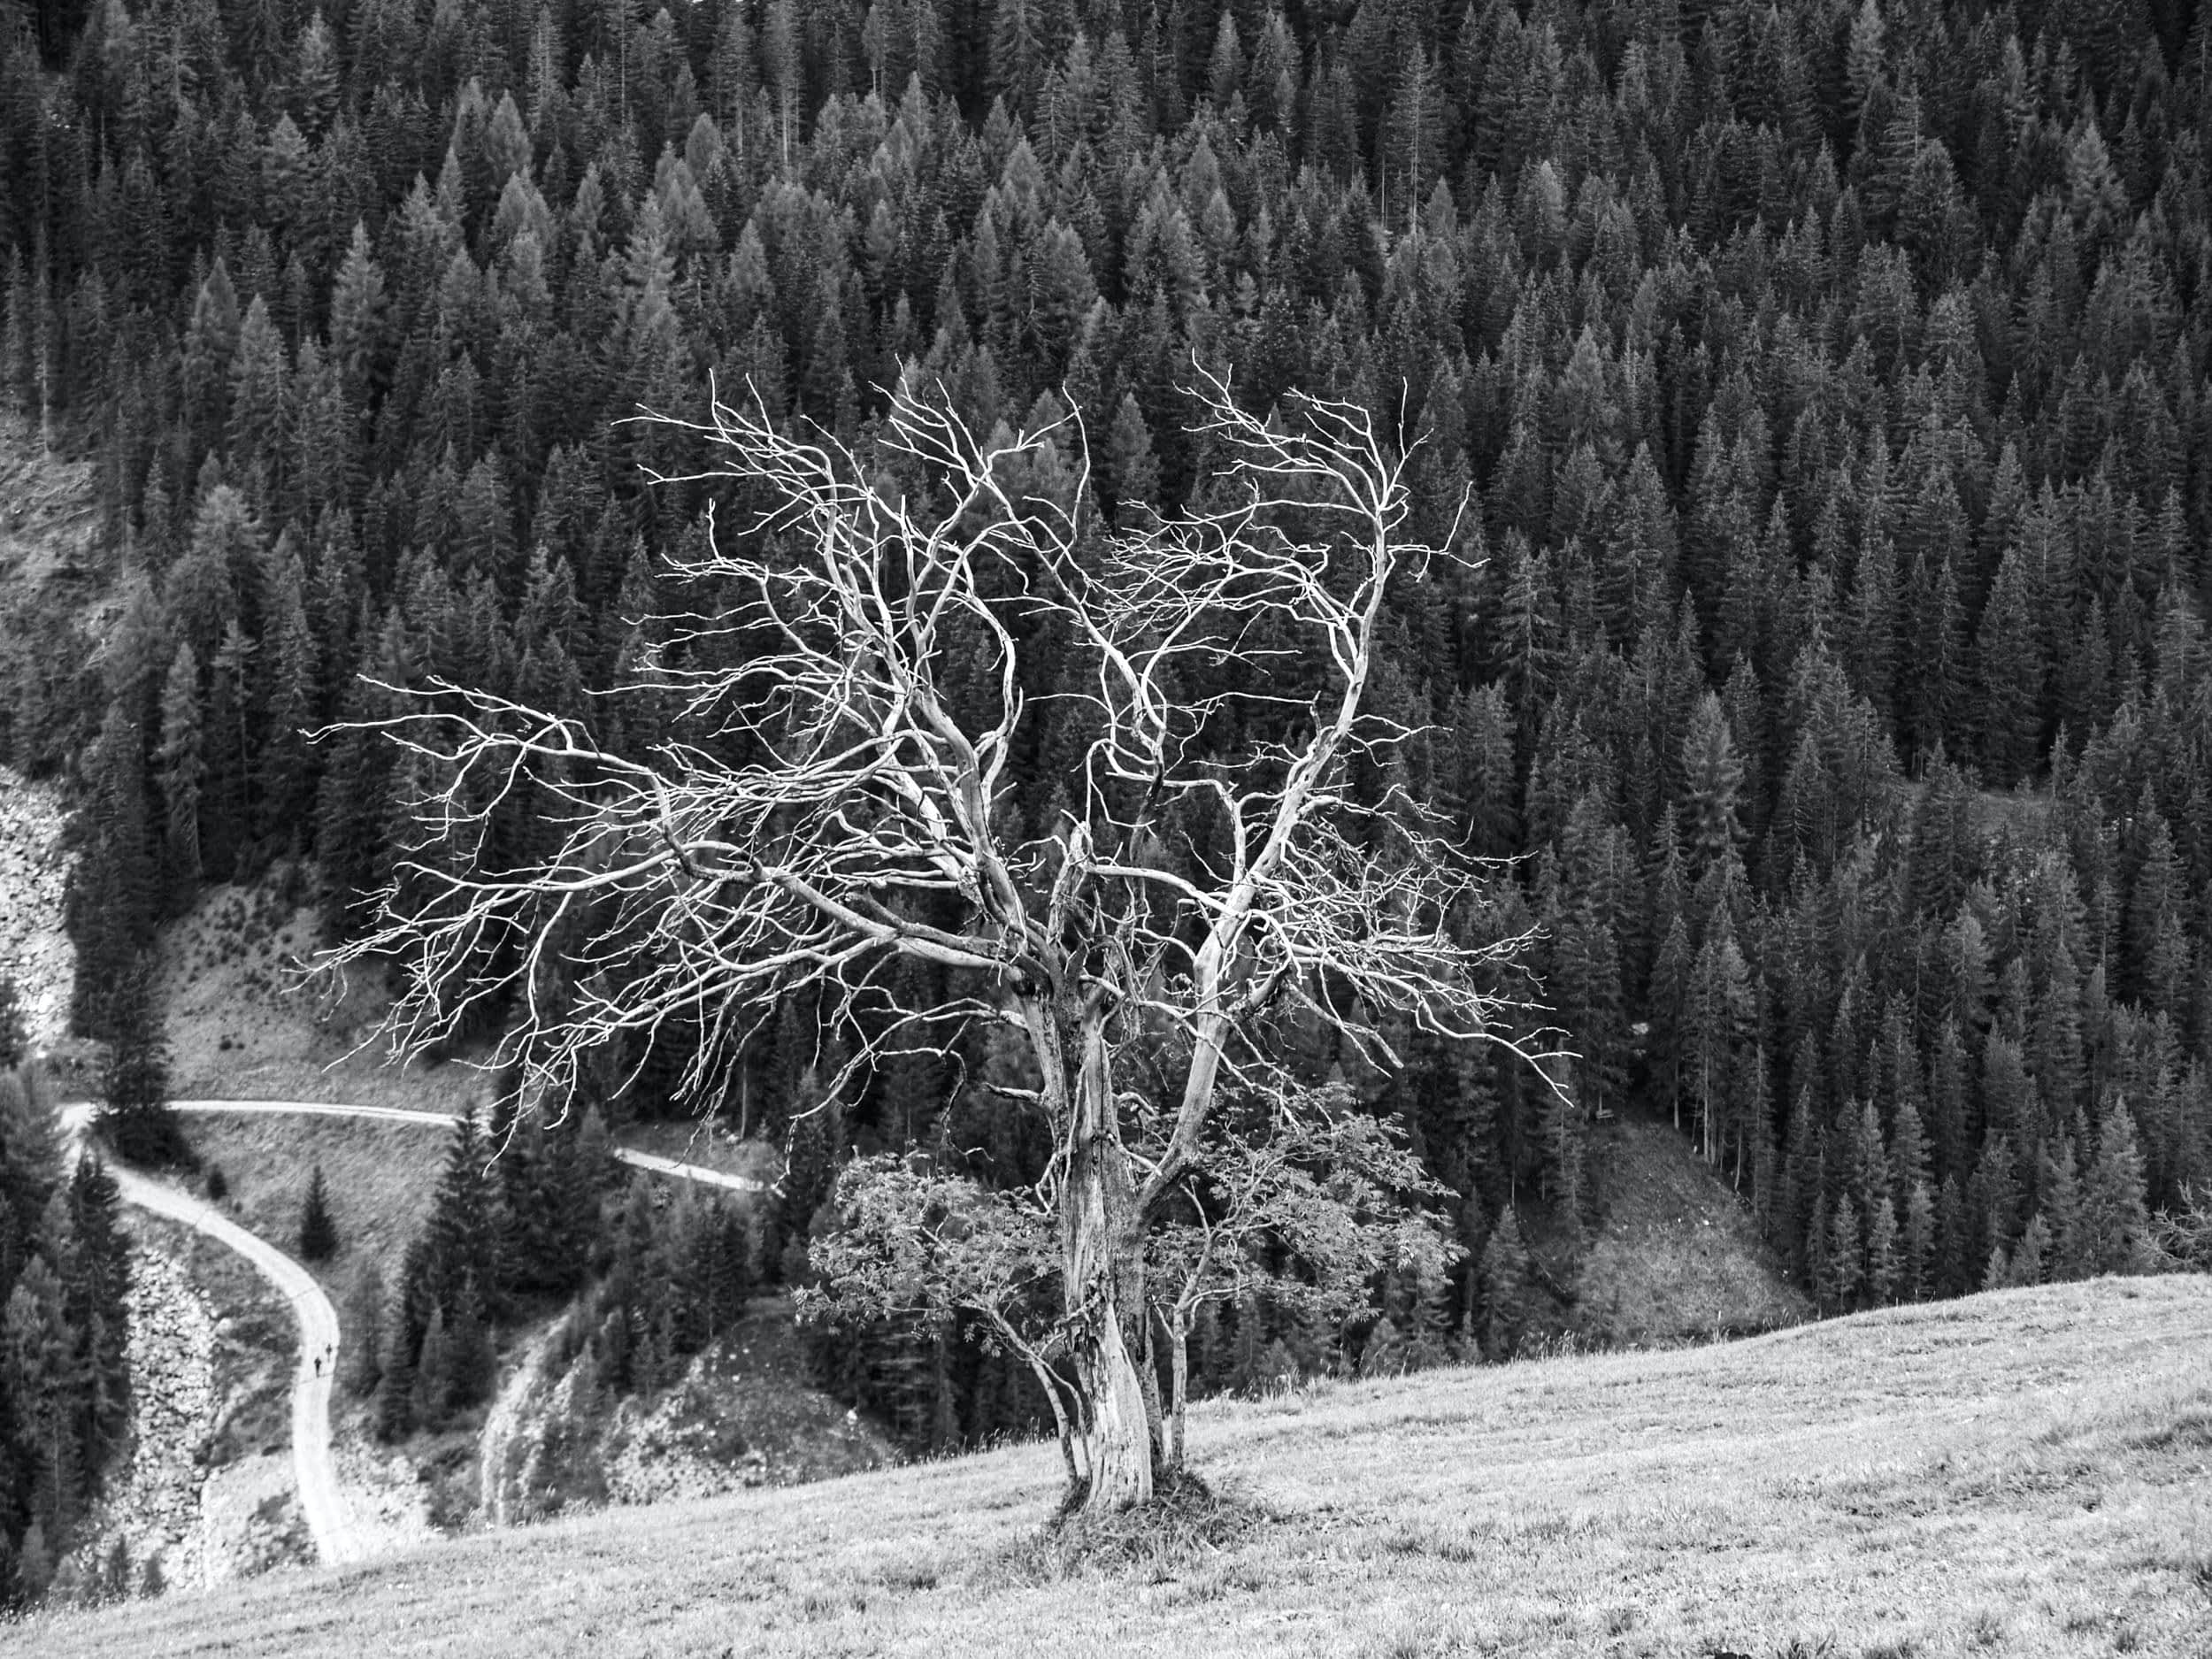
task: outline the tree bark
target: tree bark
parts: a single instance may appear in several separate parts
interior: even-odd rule
[[[1127,1153],[1121,1142],[1112,1095],[1102,1013],[1085,1018],[1079,1033],[1080,1061],[1074,1094],[1070,1158],[1063,1209],[1063,1280],[1079,1388],[1090,1409],[1087,1432],[1088,1481],[1080,1506],[1087,1512],[1116,1511],[1146,1502],[1153,1494],[1160,1441],[1157,1387],[1148,1387],[1137,1357],[1149,1349],[1141,1327],[1147,1317],[1141,1234]]]
[[[1159,1321],[1168,1339],[1171,1370],[1171,1390],[1164,1418],[1164,1464],[1167,1469],[1179,1471],[1183,1467],[1185,1453],[1188,1373],[1187,1348],[1189,1325],[1183,1309],[1179,1307],[1171,1318],[1163,1312]]]

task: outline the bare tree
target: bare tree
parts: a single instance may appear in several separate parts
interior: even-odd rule
[[[680,569],[727,601],[695,618],[641,687],[676,710],[675,737],[643,755],[608,752],[575,720],[443,682],[416,690],[388,727],[427,782],[417,813],[439,857],[405,861],[373,930],[338,953],[340,962],[402,953],[411,967],[388,1025],[403,1048],[448,1040],[483,1004],[509,1020],[498,1056],[558,1092],[590,1050],[615,1038],[695,1019],[703,1031],[684,1087],[711,1095],[749,1028],[788,997],[808,998],[861,1067],[972,1018],[1010,1026],[1030,1059],[1034,1087],[1006,1089],[1044,1117],[1056,1149],[1035,1199],[1053,1228],[1087,1506],[1121,1508],[1148,1497],[1164,1448],[1145,1285],[1148,1225],[1192,1171],[1224,1077],[1268,1064],[1293,1027],[1364,1064],[1394,1065],[1384,1018],[1458,1039],[1501,1041],[1521,937],[1469,942],[1485,910],[1483,880],[1396,791],[1363,803],[1349,792],[1354,761],[1382,763],[1409,731],[1366,707],[1390,590],[1423,579],[1438,550],[1409,542],[1405,471],[1356,405],[1301,397],[1263,424],[1210,377],[1196,389],[1223,507],[1109,535],[1086,515],[1087,471],[1058,503],[1023,485],[1057,465],[1065,426],[989,442],[902,385],[868,458],[718,402],[690,433],[719,463],[679,481],[765,499],[757,519]],[[1023,834],[1001,812],[1010,768],[1040,711],[1025,695],[1020,638],[1047,628],[1079,665],[1087,746],[1060,821]],[[529,868],[488,871],[468,860],[492,811],[526,779],[560,845]],[[1127,1137],[1116,1056],[1163,1043],[1185,1056],[1157,1138]],[[928,1007],[897,1006],[898,959],[935,964],[959,991]],[[1177,836],[1202,824],[1206,849],[1172,858]]]

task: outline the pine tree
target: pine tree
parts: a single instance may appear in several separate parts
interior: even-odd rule
[[[1993,784],[2005,787],[2030,774],[2041,733],[2046,669],[2025,559],[2017,548],[2009,548],[2000,562],[1975,641],[1979,748],[1984,771]]]
[[[1947,1173],[1938,1194],[1936,1208],[1936,1256],[1933,1279],[1933,1294],[1945,1296],[1964,1294],[1974,1286],[1970,1275],[1978,1264],[1970,1254],[1974,1235],[1974,1223],[1969,1214],[1957,1175]]]
[[[1861,544],[1846,627],[1845,656],[1855,689],[1886,719],[1893,712],[1898,631],[1899,585],[1896,547],[1888,535],[1876,531]]]
[[[1738,815],[1738,794],[1744,772],[1719,697],[1709,691],[1701,697],[1692,712],[1688,730],[1683,741],[1682,761],[1694,871],[1700,875],[1722,862],[1742,839],[1743,832]]]
[[[140,728],[121,700],[109,706],[87,768],[91,782],[88,818],[90,841],[70,890],[69,930],[78,947],[78,968],[73,993],[72,1024],[80,1034],[110,1037],[127,1011],[120,1003],[141,981],[138,958],[151,942],[157,884],[148,825],[143,743]]]
[[[1855,131],[1859,126],[1870,93],[1886,76],[1886,28],[1878,0],[1863,0],[1848,29],[1843,70],[1844,91],[1843,116],[1847,127]]]
[[[1867,1299],[1871,1305],[1883,1306],[1900,1298],[1901,1284],[1904,1286],[1903,1299],[1909,1300],[1909,1284],[1905,1279],[1905,1263],[1901,1248],[1901,1229],[1894,1203],[1885,1194],[1872,1210],[1873,1219],[1867,1231],[1865,1282]]]
[[[1940,1228],[1939,1208],[1924,1180],[1915,1180],[1908,1188],[1901,1237],[1901,1271],[1897,1287],[1898,1300],[1916,1302],[1936,1293],[1935,1279],[1939,1271],[1938,1248]]]
[[[488,1396],[496,1379],[496,1363],[486,1309],[473,1278],[463,1280],[448,1341],[447,1363],[449,1369],[446,1398],[449,1410],[475,1405]]]
[[[198,666],[188,641],[179,645],[168,673],[161,701],[161,743],[157,754],[157,780],[165,808],[165,852],[168,875],[180,899],[188,895],[202,877],[200,838],[201,784],[204,774]]]
[[[229,466],[236,478],[250,479],[258,468],[273,491],[280,484],[285,460],[284,437],[288,418],[289,369],[283,344],[265,297],[256,294],[240,327],[231,363],[227,439]]]
[[[130,971],[113,999],[108,1056],[102,1077],[103,1109],[96,1122],[100,1133],[124,1162],[140,1165],[190,1167],[195,1160],[179,1118],[168,1103],[168,1047],[159,1015],[151,1003],[150,966],[142,961]]]
[[[1409,31],[1383,117],[1382,149],[1385,178],[1392,192],[1392,218],[1409,221],[1419,211],[1427,195],[1445,175],[1445,98],[1434,57]]]
[[[498,1223],[493,1187],[488,1174],[487,1152],[472,1116],[458,1114],[444,1167],[421,1238],[419,1281],[415,1287],[423,1306],[447,1309],[449,1327],[458,1309],[464,1285],[474,1284],[480,1295],[498,1282]]]
[[[2040,1211],[2032,1216],[2020,1238],[2008,1256],[2001,1284],[1993,1279],[1989,1287],[2026,1287],[2046,1283],[2047,1263],[2051,1241],[2050,1229]]]
[[[76,1420],[80,1362],[76,1338],[67,1321],[63,1283],[42,1255],[35,1255],[24,1264],[0,1314],[0,1394],[8,1401],[27,1490],[18,1489],[16,1502],[27,1494],[29,1513],[54,1537],[65,1540],[86,1496],[81,1444]]]
[[[2088,1270],[2098,1274],[2140,1271],[2147,1257],[2148,1226],[2143,1163],[2134,1118],[2124,1099],[2116,1094],[2108,1102],[2098,1127],[2098,1148],[2084,1187],[2083,1201]]]
[[[77,1407],[86,1470],[96,1476],[104,1470],[125,1440],[129,1427],[130,1377],[127,1348],[130,1244],[117,1218],[121,1199],[117,1184],[96,1154],[79,1159],[69,1186],[62,1237],[49,1240],[58,1256],[63,1284],[65,1312],[78,1341]]]
[[[305,1261],[318,1263],[328,1260],[340,1248],[337,1231],[328,1208],[325,1179],[319,1163],[313,1166],[303,1205],[298,1233],[298,1255]]]
[[[1525,1286],[1529,1262],[1515,1210],[1509,1206],[1502,1211],[1482,1251],[1479,1271],[1485,1302],[1484,1352],[1494,1362],[1509,1358],[1518,1342],[1525,1310]]]
[[[339,1379],[348,1392],[357,1398],[366,1399],[378,1394],[385,1345],[383,1327],[386,1306],[386,1293],[382,1278],[373,1261],[363,1261],[348,1290],[342,1314],[343,1359]]]
[[[434,1304],[431,1308],[420,1346],[408,1404],[408,1414],[413,1427],[432,1431],[443,1427],[454,1403],[456,1376],[454,1356],[442,1309]]]
[[[417,1426],[416,1409],[419,1336],[410,1329],[403,1292],[393,1298],[381,1320],[384,1347],[379,1361],[374,1417],[377,1436],[388,1442],[403,1439]]]
[[[1863,1281],[1863,1244],[1858,1210],[1847,1194],[1838,1196],[1829,1215],[1827,1233],[1822,1256],[1823,1271],[1816,1281],[1816,1295],[1824,1311],[1836,1313],[1850,1310]]]

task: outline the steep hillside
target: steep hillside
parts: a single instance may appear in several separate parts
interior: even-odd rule
[[[436,1179],[449,1151],[449,1137],[438,1130],[408,1123],[306,1117],[208,1115],[189,1118],[188,1133],[203,1163],[224,1172],[231,1216],[251,1231],[296,1254],[303,1202],[313,1169],[321,1168],[340,1248],[328,1260],[309,1264],[334,1299],[342,1298],[358,1273],[372,1267],[388,1283],[396,1279],[403,1252],[427,1214]]]
[[[1076,1558],[1037,1541],[1052,1508],[1056,1458],[1041,1446],[820,1484],[494,1534],[343,1572],[288,1574],[203,1598],[33,1622],[0,1636],[0,1650],[50,1658],[461,1650],[475,1654],[1095,1654],[1594,1655],[2146,1654],[2193,1659],[2212,1649],[2212,1279],[2101,1280],[1885,1311],[1723,1346],[1440,1372],[1202,1409],[1193,1427],[1202,1469],[1233,1502],[1178,1542]]]
[[[676,1383],[651,1398],[604,1399],[588,1353],[565,1357],[544,1338],[531,1344],[511,1372],[486,1423],[480,1451],[480,1514],[493,1524],[517,1524],[610,1504],[633,1506],[721,1495],[758,1486],[783,1486],[879,1467],[896,1458],[895,1448],[877,1427],[818,1389],[809,1376],[787,1299],[757,1299],[736,1331],[690,1361]]]
[[[162,928],[155,955],[173,1058],[173,1083],[178,1097],[329,1100],[448,1112],[480,1100],[480,1077],[460,1064],[387,1064],[384,1047],[369,1041],[388,999],[380,975],[357,973],[343,980],[309,975],[304,969],[323,944],[311,870],[283,862],[256,885],[213,885],[202,892],[190,910]]]
[[[1788,1281],[1759,1238],[1749,1209],[1671,1125],[1625,1117],[1600,1126],[1592,1138],[1590,1179],[1598,1221],[1577,1267],[1575,1303],[1564,1329],[1594,1346],[1656,1346],[1748,1334],[1800,1322],[1812,1316],[1811,1303]]]
[[[27,772],[48,772],[67,758],[75,710],[72,691],[110,607],[95,555],[94,466],[47,455],[24,423],[0,413],[0,973],[14,979],[21,992],[34,1042],[50,1046],[65,1033],[75,956],[61,926],[69,863],[62,846],[65,818],[59,789],[51,780],[34,781]]]

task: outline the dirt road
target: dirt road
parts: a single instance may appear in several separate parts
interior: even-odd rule
[[[116,1164],[110,1165],[124,1201],[194,1227],[242,1255],[290,1302],[300,1331],[299,1363],[293,1391],[292,1440],[295,1469],[301,1505],[320,1559],[326,1565],[361,1560],[370,1552],[335,1476],[330,1442],[329,1406],[342,1335],[334,1307],[310,1271],[289,1256],[190,1194]],[[171,1102],[177,1111],[192,1114],[307,1115],[410,1122],[430,1127],[450,1126],[450,1116],[394,1108],[333,1102],[199,1100]],[[614,1152],[619,1161],[664,1176],[747,1193],[765,1190],[764,1182],[619,1147]],[[81,1102],[63,1108],[64,1124],[73,1142],[88,1125],[96,1107]]]
[[[368,1552],[335,1476],[330,1445],[329,1404],[340,1333],[335,1309],[308,1270],[274,1246],[232,1221],[195,1196],[113,1163],[109,1169],[125,1202],[189,1225],[244,1256],[290,1302],[299,1331],[298,1362],[292,1394],[292,1449],[299,1501],[319,1558],[327,1565],[361,1559]],[[73,1142],[80,1141],[94,1108],[79,1103],[63,1109],[63,1120]]]
[[[450,1126],[451,1115],[398,1108],[314,1102],[216,1100],[180,1100],[171,1103],[178,1112],[217,1114],[305,1115],[378,1119],[439,1127]],[[653,1173],[734,1191],[756,1193],[766,1190],[766,1183],[750,1177],[720,1171],[629,1148],[616,1147],[613,1155],[621,1162]]]

